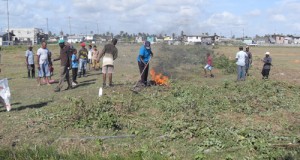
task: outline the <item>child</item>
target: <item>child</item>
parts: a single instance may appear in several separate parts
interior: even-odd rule
[[[211,71],[210,72],[210,77],[213,78],[214,76],[212,73],[212,67],[213,69],[212,64],[212,56],[211,58],[210,53],[207,53],[207,63],[205,67],[204,66],[205,77],[207,77],[207,70]]]
[[[76,81],[77,77],[78,69],[78,60],[76,54],[77,54],[77,50],[75,49],[74,49],[71,60],[72,60],[72,85],[75,86],[79,83]]]

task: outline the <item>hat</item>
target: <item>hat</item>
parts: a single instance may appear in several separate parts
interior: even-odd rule
[[[60,39],[58,43],[60,44],[66,42],[62,39]]]
[[[87,46],[86,45],[83,41],[80,45],[83,47]]]
[[[269,55],[270,55],[270,52],[267,52],[264,54]]]
[[[144,45],[145,45],[146,49],[151,49],[150,45],[152,44],[148,41],[146,41]]]

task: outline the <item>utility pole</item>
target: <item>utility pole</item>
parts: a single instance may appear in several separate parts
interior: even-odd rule
[[[244,27],[243,29],[243,41],[244,39]]]
[[[8,10],[8,0],[2,0],[7,2],[7,24],[8,24],[7,37],[8,38],[8,41],[10,41],[10,37],[9,37],[9,10]],[[9,43],[9,42],[8,43]]]
[[[99,36],[99,26],[97,22],[97,33]]]
[[[68,19],[69,17],[69,24],[70,36],[71,34],[71,22],[70,21],[71,17],[69,15]]]

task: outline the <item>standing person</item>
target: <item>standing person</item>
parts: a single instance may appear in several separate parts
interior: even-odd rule
[[[75,86],[79,83],[76,81],[77,77],[78,69],[78,59],[76,55],[77,54],[77,50],[75,49],[74,48],[73,53],[71,58],[72,62],[72,85]]]
[[[263,64],[264,63],[262,71],[262,77],[263,75],[262,79],[268,79],[270,70],[272,65],[272,58],[270,56],[270,52],[266,52],[265,55],[264,59],[262,59]]]
[[[93,45],[89,44],[88,55],[88,63],[87,61],[89,69],[90,71],[90,66],[92,63],[92,53],[93,51],[92,46]]]
[[[38,86],[42,85],[41,84],[41,78],[44,78],[45,82],[48,85],[50,85],[49,80],[50,75],[49,66],[49,58],[50,58],[49,54],[49,50],[47,48],[47,44],[44,40],[42,43],[41,49],[40,47],[37,51],[37,55],[38,71],[39,69],[38,76]]]
[[[28,49],[25,53],[27,68],[28,74],[28,78],[35,78],[35,71],[34,58],[34,54],[32,50],[34,48],[30,45],[29,47],[28,45]],[[31,72],[31,77],[30,75]]]
[[[63,83],[65,79],[66,79],[68,86],[66,90],[71,89],[72,89],[72,86],[70,80],[69,74],[70,62],[71,64],[72,49],[69,44],[67,46],[64,41],[65,40],[59,40],[60,52],[60,56],[58,58],[54,59],[54,61],[61,60],[60,75],[60,79],[58,84],[54,91],[56,92],[60,92],[63,86]]]
[[[207,63],[205,67],[204,66],[205,77],[207,77],[207,70],[211,71],[210,72],[210,77],[213,78],[214,76],[212,73],[213,64],[212,61],[212,57],[209,52],[208,54],[207,52],[207,59],[206,57]]]
[[[239,48],[239,52],[237,52],[236,56],[237,72],[237,81],[242,81],[240,80],[244,81],[245,79],[245,67],[246,63],[247,53],[243,51],[243,47],[241,45]]]
[[[139,69],[141,76],[141,78],[140,83],[141,83],[146,86],[147,85],[147,81],[149,69],[149,62],[151,58],[152,56],[153,58],[153,53],[151,49],[151,43],[149,41],[145,41],[144,45],[142,45],[139,51],[139,54],[137,58]]]
[[[249,76],[249,69],[252,63],[252,53],[250,51],[249,46],[246,46],[246,51],[247,55],[246,62],[246,66],[245,70],[246,68],[246,74],[245,72],[246,76]]]
[[[118,56],[118,48],[117,50],[116,45],[118,40],[115,38],[113,38],[111,43],[105,45],[102,51],[99,56],[98,60],[98,64],[100,60],[103,56],[102,74],[103,72],[103,87],[106,87],[106,77],[108,73],[109,79],[109,86],[112,87],[112,76],[114,69],[114,61]]]
[[[88,59],[88,51],[85,47],[85,43],[83,42],[82,41],[81,46],[82,48],[80,49],[78,53],[79,53],[78,57],[79,61],[78,76],[79,79],[81,76],[82,73],[85,78],[86,76],[87,63]]]
[[[97,46],[95,45],[93,46],[92,59],[92,68],[94,69],[98,69],[98,61],[97,63],[98,59],[99,55],[100,55],[100,51],[98,49],[97,51]]]

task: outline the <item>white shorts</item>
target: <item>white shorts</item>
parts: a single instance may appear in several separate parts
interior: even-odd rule
[[[213,67],[207,64],[204,68],[204,69],[208,70],[212,70],[213,68]]]

